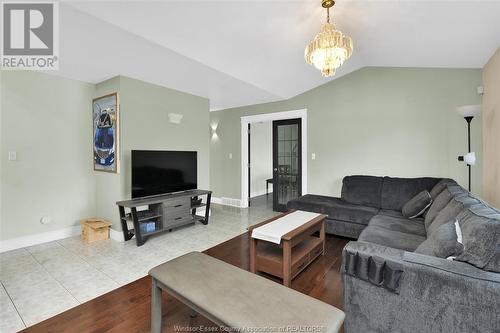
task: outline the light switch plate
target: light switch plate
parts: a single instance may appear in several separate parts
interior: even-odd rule
[[[232,153],[229,153],[229,159],[232,159],[233,157]]]
[[[50,224],[52,221],[52,220],[51,216],[44,216],[40,219],[40,223],[46,225],[46,224]]]
[[[16,161],[17,159],[17,152],[13,151],[9,151],[11,152],[8,152],[8,160],[11,161]]]
[[[316,154],[314,153],[311,154],[311,159],[314,160],[316,159]]]

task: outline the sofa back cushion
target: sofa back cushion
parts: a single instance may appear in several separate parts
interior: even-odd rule
[[[383,177],[370,176],[354,175],[344,177],[341,196],[342,200],[352,204],[363,205],[378,208],[380,208],[380,198],[382,187]]]
[[[487,265],[483,268],[485,270],[492,271],[500,273],[500,244],[498,244],[496,248],[495,252],[492,258],[488,261]]]
[[[463,252],[463,245],[459,242],[457,234],[454,220],[450,220],[440,226],[430,234],[426,240],[418,246],[414,252],[442,258],[447,258],[451,256],[457,256]]]
[[[448,186],[446,185],[459,185],[452,179],[448,178],[444,178],[438,182],[430,191],[431,196],[433,200]]]
[[[381,197],[381,208],[384,209],[396,210],[401,211],[404,205],[419,193],[425,190],[430,191],[441,180],[437,178],[424,177],[420,178],[402,178],[384,177],[383,181]]]
[[[452,220],[454,221],[457,217],[464,209],[481,202],[477,199],[468,195],[459,195],[452,198],[448,203],[436,216],[427,229],[428,236],[435,232],[440,226],[447,223]]]
[[[483,203],[472,206],[462,211],[457,217],[459,223],[462,231],[462,239],[464,247],[463,253],[456,258],[456,260],[464,261],[483,269],[500,272],[500,251],[500,212]]]
[[[431,224],[439,213],[450,201],[454,197],[463,195],[464,197],[468,192],[462,188],[458,185],[446,185],[446,187],[436,198],[431,205],[425,216],[425,227],[427,231],[427,234],[429,234],[429,228]]]

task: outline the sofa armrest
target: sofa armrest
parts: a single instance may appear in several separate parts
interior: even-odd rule
[[[408,252],[371,243],[357,242],[349,242],[343,250],[342,274],[344,285],[344,309],[346,313],[345,332],[447,332],[493,332],[500,331],[500,274],[484,271],[467,264]],[[379,285],[356,274],[349,274],[348,259],[354,255],[364,258],[374,258],[380,264],[388,265],[401,271],[397,288],[393,291],[383,283]]]
[[[482,280],[498,284],[498,288],[500,288],[500,274],[482,270],[464,262],[449,260],[430,256],[411,252],[405,252],[403,256],[403,261],[417,265],[421,265],[436,269],[451,274],[455,274],[464,278],[465,281],[468,278]]]
[[[363,254],[368,257],[381,258],[386,262],[401,266],[406,262],[408,267],[410,264],[426,266],[435,269],[452,274],[469,278],[487,281],[494,283],[498,283],[500,289],[500,274],[498,273],[482,270],[469,264],[463,262],[450,260],[392,248],[377,244],[365,242],[357,242],[351,241],[344,247],[343,254],[344,259],[348,253],[356,253]],[[343,268],[345,271],[345,264]]]

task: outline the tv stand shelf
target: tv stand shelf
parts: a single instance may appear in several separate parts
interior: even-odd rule
[[[168,194],[138,198],[116,202],[119,208],[121,223],[125,241],[129,240],[135,235],[137,246],[141,246],[146,240],[148,236],[159,233],[172,230],[179,227],[197,222],[208,224],[211,196],[212,192],[205,190],[190,190],[186,191]],[[196,215],[196,210],[201,207],[205,207],[205,212],[204,216]],[[206,202],[200,202],[200,196],[206,196]],[[129,230],[127,222],[132,222],[133,228]],[[138,210],[138,207],[148,207],[144,210]]]
[[[161,214],[154,214],[155,213],[151,214],[138,214],[138,221],[141,222],[147,221],[153,219],[158,218],[162,216]],[[130,221],[133,222],[133,220],[132,213],[128,213],[124,218],[120,218],[126,221]],[[138,213],[142,212],[140,211],[138,211]]]

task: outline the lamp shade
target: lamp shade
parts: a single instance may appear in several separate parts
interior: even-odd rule
[[[459,161],[463,161],[464,162],[468,165],[470,166],[474,166],[476,162],[476,157],[475,152],[470,152],[463,156],[459,156],[458,159]]]
[[[463,116],[464,117],[473,117],[481,112],[481,105],[463,105],[465,106],[460,106],[456,107],[456,112]]]

